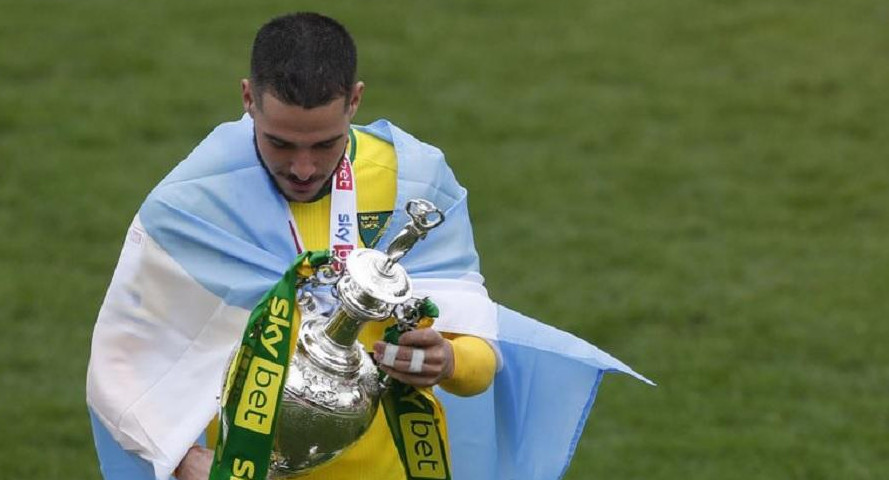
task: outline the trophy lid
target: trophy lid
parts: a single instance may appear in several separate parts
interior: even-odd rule
[[[386,254],[375,250],[365,249],[358,249],[350,254],[346,261],[346,270],[351,278],[361,292],[379,301],[393,306],[407,301],[412,296],[411,282],[404,268],[398,264],[393,264],[386,270],[386,263],[389,258]]]

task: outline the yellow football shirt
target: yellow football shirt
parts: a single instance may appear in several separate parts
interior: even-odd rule
[[[371,135],[351,129],[348,148],[356,179],[360,247],[374,247],[395,206],[397,179],[397,159],[392,145]],[[332,461],[295,480],[329,480],[333,479],[368,480],[405,480],[405,474],[382,408],[379,408],[369,429],[357,442]],[[442,388],[459,395],[471,395],[485,390],[492,381],[496,365],[496,358],[491,348],[485,341],[475,337],[446,334],[454,349],[455,365],[453,377],[441,383]],[[312,203],[291,203],[290,207],[306,249],[321,250],[329,248],[329,219],[331,196],[326,196]],[[375,341],[382,338],[384,330],[393,323],[389,322],[370,322],[363,327],[358,339],[369,353]],[[210,449],[215,445],[217,424],[213,423],[206,433]],[[292,343],[296,341],[297,335],[292,335]]]
[[[405,474],[382,408],[379,408],[369,430],[352,446],[335,459],[304,476],[296,477],[304,480],[355,479],[404,480]],[[397,165],[394,149],[390,144],[367,134],[352,129],[349,148],[353,162],[359,215],[368,212],[391,212],[394,207],[396,193]],[[311,250],[321,250],[329,248],[329,217],[331,196],[327,195],[318,201],[310,203],[291,203],[290,207],[306,249]],[[381,338],[386,327],[391,326],[390,322],[370,322],[363,327],[358,340],[370,351],[374,342]],[[359,234],[359,246],[366,247],[363,236]]]

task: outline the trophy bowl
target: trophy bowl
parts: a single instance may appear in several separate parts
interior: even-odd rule
[[[321,346],[317,335],[323,335],[327,318],[319,316],[304,319],[299,334],[298,349],[291,360],[284,388],[275,434],[275,446],[270,467],[270,478],[281,478],[306,473],[331,460],[353,443],[369,428],[377,411],[381,387],[376,367],[358,343],[351,351],[337,344]],[[336,362],[322,363],[317,358],[327,358],[337,350],[341,350]]]

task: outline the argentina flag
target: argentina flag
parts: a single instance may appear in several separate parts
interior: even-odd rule
[[[106,479],[168,479],[184,454],[200,437],[217,410],[217,399],[228,358],[244,329],[251,310],[267,290],[278,281],[297,255],[288,224],[290,209],[255,156],[252,120],[246,117],[218,127],[152,191],[133,220],[95,326],[87,383],[87,397],[101,468]],[[440,151],[413,138],[385,120],[358,129],[394,144],[398,161],[397,207],[378,245],[387,246],[408,218],[402,208],[409,199],[425,198],[443,210],[447,220],[401,261],[413,280],[415,294],[431,296],[442,312],[435,328],[447,332],[475,335],[490,341],[499,354],[499,369],[492,386],[482,394],[468,399],[437,391],[446,411],[455,479],[558,479],[565,473],[605,372],[623,372],[648,382],[624,364],[585,341],[500,306],[488,299],[473,240],[465,190],[458,184]]]

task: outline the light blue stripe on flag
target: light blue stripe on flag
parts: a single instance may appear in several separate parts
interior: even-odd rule
[[[448,422],[455,479],[489,478],[494,479],[551,480],[561,478],[569,465],[604,374],[609,371],[625,372],[647,383],[652,383],[621,362],[583,340],[501,306],[498,310],[500,346],[504,366],[496,376],[493,386],[482,395],[467,398],[454,396],[441,391],[436,392],[445,406]]]

